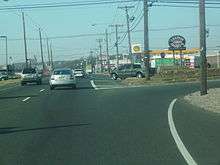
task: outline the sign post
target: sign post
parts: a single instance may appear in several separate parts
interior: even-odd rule
[[[185,43],[186,45],[186,41],[185,38],[179,35],[175,35],[171,37],[168,42],[169,46],[169,50],[172,50],[173,51],[173,55],[174,65],[176,64],[175,61],[175,51],[178,51],[176,50],[180,51],[180,58],[181,66],[183,66],[182,55],[182,50],[186,50]]]

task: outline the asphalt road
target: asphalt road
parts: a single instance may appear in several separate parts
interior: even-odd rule
[[[46,79],[43,85],[37,86],[38,85],[19,86],[0,92],[0,165],[87,165],[147,165],[177,165],[186,164],[175,143],[170,133],[167,116],[167,110],[171,101],[175,98],[179,98],[188,93],[198,90],[198,84],[184,84],[149,87],[134,87],[130,88],[124,87],[119,82],[111,80],[106,77],[100,76],[93,77],[97,90],[91,85],[90,78],[78,80],[77,89],[75,90],[64,88],[50,91]],[[203,137],[196,141],[198,134],[195,133],[199,126],[194,124],[200,123],[196,119],[196,113],[201,114],[199,110],[187,111],[182,107],[186,106],[178,103],[174,116],[177,129],[197,162],[204,164],[212,161],[204,158],[204,154],[213,159],[212,164],[219,164],[218,157],[220,150],[215,147],[213,143],[219,144],[217,139],[219,135],[213,135],[218,131],[212,131],[212,138],[210,143],[215,150],[209,153],[200,151],[200,149],[212,149],[209,145],[208,141],[204,144],[204,139],[207,135],[203,132]],[[208,133],[216,128],[212,123],[202,125]],[[211,121],[214,117],[216,123],[220,124],[220,118],[209,114],[206,120]],[[219,82],[211,82],[210,87],[220,87]],[[184,121],[189,118],[188,126]],[[202,117],[198,119],[202,122]],[[200,128],[200,132],[204,129]],[[205,116],[203,113],[203,120]]]

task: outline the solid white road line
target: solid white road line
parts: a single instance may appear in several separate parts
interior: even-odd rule
[[[91,80],[90,82],[92,86],[95,90],[98,90],[97,86],[95,85],[94,80]]]
[[[172,113],[173,109],[174,106],[177,100],[178,99],[174,99],[171,103],[168,110],[168,120],[171,133],[180,152],[184,158],[188,165],[197,165],[197,164],[188,151],[182,141],[179,135],[178,134],[178,133],[175,126]]]
[[[40,92],[46,91],[45,90],[45,89],[41,89]]]
[[[28,97],[24,99],[21,101],[25,102],[31,98],[32,97]]]

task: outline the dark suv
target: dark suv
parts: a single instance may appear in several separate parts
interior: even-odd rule
[[[124,79],[128,77],[132,77],[143,78],[145,76],[145,72],[141,65],[139,64],[125,64],[123,65],[122,65],[112,71],[111,75],[114,80],[117,80],[119,78]]]

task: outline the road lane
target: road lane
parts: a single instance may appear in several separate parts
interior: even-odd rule
[[[185,163],[175,144],[169,131],[167,116],[167,108],[174,97],[178,97],[194,90],[192,86],[179,86],[177,85],[164,87],[134,88],[128,89],[94,90],[89,79],[78,80],[77,89],[63,88],[51,91],[45,86],[45,91],[37,97],[32,98],[29,104],[19,104],[10,106],[10,111],[4,110],[0,112],[0,139],[2,143],[0,145],[0,153],[2,156],[0,160],[0,164],[51,164],[55,165],[66,164],[95,164],[105,164],[103,165],[122,164],[130,165],[137,164],[176,164],[180,165]]]

